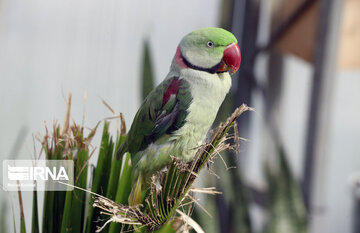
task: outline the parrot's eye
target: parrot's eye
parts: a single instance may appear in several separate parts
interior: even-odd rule
[[[214,47],[214,43],[212,41],[208,41],[206,44],[207,47],[212,48]]]

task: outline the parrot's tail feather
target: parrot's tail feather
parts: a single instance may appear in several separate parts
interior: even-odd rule
[[[121,144],[117,152],[116,156],[117,160],[121,159],[122,157],[125,153],[126,151],[127,153],[127,143],[125,142]]]

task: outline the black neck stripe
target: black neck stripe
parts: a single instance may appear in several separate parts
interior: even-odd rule
[[[220,68],[222,61],[221,61],[217,64],[212,67],[208,68],[205,68],[197,66],[192,64],[184,57],[182,53],[181,52],[181,57],[186,65],[190,68],[201,71],[203,71],[213,74],[218,72],[216,71]]]

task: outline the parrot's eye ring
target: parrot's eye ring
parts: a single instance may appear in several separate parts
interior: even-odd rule
[[[214,43],[212,41],[208,41],[206,44],[207,47],[212,48],[214,47]]]

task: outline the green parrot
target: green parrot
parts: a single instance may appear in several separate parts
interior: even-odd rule
[[[185,162],[194,158],[197,148],[202,142],[215,119],[219,108],[231,86],[231,75],[239,69],[241,58],[240,50],[237,44],[237,40],[233,34],[223,29],[210,27],[196,30],[188,34],[183,38],[178,46],[168,74],[162,83],[149,93],[136,114],[126,139],[117,152],[118,159],[126,152],[130,152],[133,169],[134,184],[129,200],[130,205],[140,204],[141,200],[141,188],[144,183],[148,182],[151,175],[165,167],[171,160],[170,156],[181,157]]]

